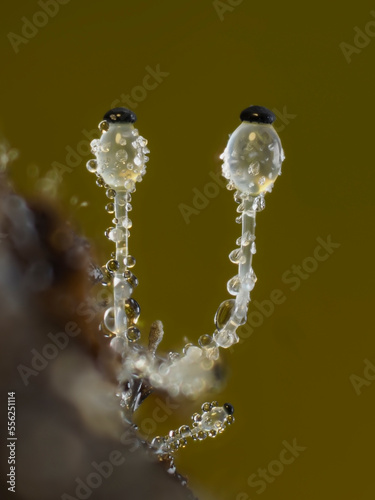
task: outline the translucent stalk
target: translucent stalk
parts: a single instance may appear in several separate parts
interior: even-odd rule
[[[128,298],[126,293],[128,286],[124,276],[126,268],[124,261],[128,256],[128,230],[121,223],[122,221],[127,219],[128,215],[125,190],[118,190],[115,197],[115,217],[117,221],[115,229],[118,235],[124,235],[117,239],[116,240],[116,259],[119,264],[119,268],[114,272],[114,306],[115,328],[117,335],[121,336],[126,338],[127,324],[127,318],[125,310],[125,300]]]
[[[252,259],[251,244],[255,238],[256,216],[256,212],[253,208],[254,197],[249,197],[249,199],[244,201],[244,210],[242,214],[242,235],[241,246],[243,257],[244,263],[242,260],[239,264],[239,276],[242,281],[248,275],[252,269]]]

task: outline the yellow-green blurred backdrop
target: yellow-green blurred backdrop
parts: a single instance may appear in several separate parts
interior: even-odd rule
[[[228,383],[217,399],[233,403],[237,423],[218,439],[191,445],[179,454],[178,466],[202,500],[292,499],[297,500],[369,500],[375,498],[374,459],[375,434],[374,421],[375,374],[370,365],[365,374],[365,359],[375,364],[373,264],[374,196],[374,99],[375,15],[373,2],[256,2],[247,0],[199,1],[71,1],[59,6],[59,12],[35,33],[23,26],[26,21],[46,22],[37,1],[23,0],[3,5],[0,42],[1,65],[0,132],[21,154],[10,170],[16,188],[31,195],[43,185],[53,162],[66,165],[66,147],[75,149],[97,125],[105,111],[131,93],[137,97],[138,129],[149,141],[151,152],[148,172],[133,198],[131,250],[137,260],[135,271],[140,283],[135,295],[142,308],[142,327],[159,318],[165,325],[164,349],[181,349],[185,337],[195,343],[201,334],[213,332],[213,317],[219,303],[227,297],[226,282],[236,271],[227,257],[240,233],[232,194],[221,187],[205,208],[184,221],[179,204],[193,205],[193,188],[203,191],[211,179],[210,172],[220,173],[220,159],[229,134],[238,126],[240,110],[255,103],[278,111],[276,123],[286,154],[283,172],[257,221],[257,250],[253,264],[259,280],[251,297],[259,302],[269,298],[272,291],[280,288],[286,298],[252,335],[226,355]],[[64,172],[57,195],[84,234],[92,241],[100,262],[105,263],[112,248],[102,235],[111,218],[104,210],[106,198],[84,166],[90,155],[81,154],[71,172]],[[329,235],[339,246],[293,290],[281,277],[295,266],[312,265],[318,237],[325,241]],[[264,488],[247,484],[259,468],[274,468],[285,445],[294,441],[306,449]],[[159,67],[163,75],[154,89],[141,90],[146,73]],[[193,406],[168,417],[161,431],[183,424]],[[150,400],[143,410],[145,416],[154,403]]]

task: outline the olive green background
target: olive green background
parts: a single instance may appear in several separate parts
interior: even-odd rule
[[[54,161],[65,165],[66,145],[75,149],[84,138],[82,129],[93,130],[112,103],[141,85],[148,65],[169,74],[135,106],[140,133],[148,139],[151,152],[148,172],[134,195],[130,248],[137,261],[135,273],[141,282],[134,296],[142,304],[141,327],[147,328],[152,320],[161,319],[165,326],[164,349],[182,349],[185,337],[196,343],[200,334],[213,332],[213,316],[222,299],[229,298],[225,283],[236,271],[227,257],[240,233],[232,193],[222,188],[187,225],[178,206],[182,203],[193,207],[193,188],[203,191],[213,172],[220,172],[220,158],[229,134],[238,126],[240,110],[255,103],[293,116],[275,121],[286,153],[283,172],[257,221],[257,251],[253,265],[259,280],[251,296],[259,302],[269,298],[273,289],[281,289],[287,299],[240,345],[224,355],[228,381],[221,393],[207,396],[234,404],[236,423],[217,439],[191,444],[178,455],[179,472],[189,476],[190,485],[202,500],[252,499],[327,500],[337,499],[368,500],[375,498],[374,461],[375,432],[374,415],[375,382],[368,382],[355,392],[350,376],[363,376],[365,358],[375,363],[373,264],[374,192],[373,120],[375,39],[357,40],[361,45],[347,62],[340,43],[354,44],[355,26],[363,29],[372,18],[370,1],[348,3],[240,2],[219,15],[213,1],[73,1],[61,6],[59,13],[15,53],[7,36],[10,32],[21,34],[23,15],[30,20],[40,8],[36,1],[22,0],[3,6],[0,41],[2,76],[0,131],[21,154],[10,170],[15,186],[24,193],[35,194]],[[106,261],[113,246],[102,236],[112,217],[104,212],[105,195],[85,168],[87,154],[71,172],[64,172],[57,196],[82,232],[90,238],[101,263]],[[306,449],[260,494],[247,483],[248,477],[278,458],[284,442],[294,440]],[[328,234],[339,247],[293,291],[281,276],[313,255],[319,237],[326,241]],[[171,414],[156,432],[163,432],[187,422],[204,398]],[[155,406],[155,398],[148,401],[138,419],[139,424]]]

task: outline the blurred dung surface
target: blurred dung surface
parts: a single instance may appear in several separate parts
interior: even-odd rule
[[[89,304],[91,284],[88,271],[93,268],[87,241],[77,236],[70,225],[59,216],[54,207],[45,203],[29,204],[21,197],[8,189],[1,175],[0,224],[2,234],[6,235],[0,247],[1,387],[4,396],[10,389],[16,393],[16,494],[7,492],[9,497],[25,500],[51,500],[57,498],[76,498],[115,499],[124,494],[131,499],[156,498],[194,498],[175,478],[169,477],[165,469],[147,454],[139,438],[131,427],[123,423],[115,394],[117,390],[115,371],[118,361],[98,333],[99,307],[88,324],[79,314],[80,306]],[[7,448],[2,448],[2,477],[9,473]]]

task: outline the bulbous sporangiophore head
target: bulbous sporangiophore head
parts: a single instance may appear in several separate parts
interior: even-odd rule
[[[147,153],[149,153],[147,146],[147,140],[139,135],[138,131],[134,126],[136,119],[136,115],[131,111],[125,108],[115,108],[108,111],[104,116],[103,121],[98,125],[102,133],[100,139],[96,139],[91,142],[92,152],[96,155],[97,161],[97,172],[103,179],[106,184],[112,188],[120,188],[132,190],[136,182],[140,182],[146,170],[145,164],[148,160]]]
[[[233,183],[235,188],[245,194],[256,196],[266,191],[271,191],[275,180],[281,172],[281,164],[284,159],[284,155],[281,143],[277,133],[272,125],[275,118],[274,114],[266,108],[259,106],[252,106],[243,110],[240,116],[242,122],[230,137],[224,153],[221,157],[224,161],[222,168],[223,176]]]

